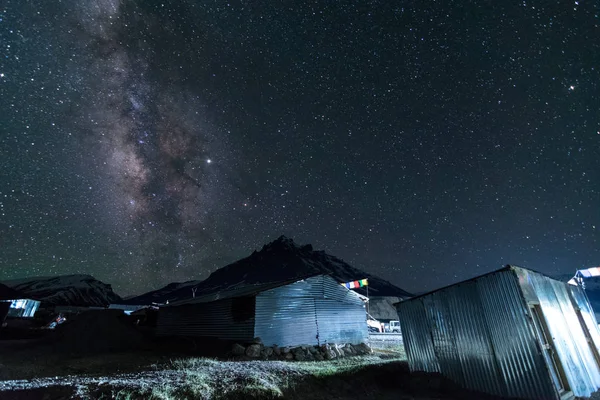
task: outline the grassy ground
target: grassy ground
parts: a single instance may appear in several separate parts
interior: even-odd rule
[[[350,399],[413,400],[489,398],[460,390],[439,376],[427,374],[410,374],[403,347],[377,351],[373,354],[318,362],[248,361],[230,361],[189,355],[189,351],[168,350],[158,347],[151,351],[132,351],[124,353],[102,353],[83,355],[71,355],[45,342],[27,341],[0,341],[0,400],[117,399],[125,400],[246,399],[330,399],[345,400]]]
[[[483,396],[459,390],[449,382],[436,375],[410,373],[402,354],[378,353],[368,356],[351,357],[323,362],[243,361],[231,361],[194,357],[177,357],[158,363],[138,364],[138,371],[134,372],[85,375],[75,374],[30,380],[0,381],[0,398],[4,400],[40,399],[49,400],[73,398],[77,399],[166,400],[203,399],[329,399],[386,399],[421,400],[444,399],[490,399]],[[118,358],[99,356],[95,362],[96,372],[100,369],[107,370]],[[134,354],[129,354],[129,366],[144,359]]]
[[[38,375],[35,379],[5,380],[0,382],[0,398],[5,399],[35,398],[36,393],[54,393],[47,399],[68,397],[83,398],[151,399],[157,400],[186,399],[222,399],[253,398],[260,399],[289,398],[306,398],[306,383],[311,380],[324,380],[347,373],[352,373],[368,367],[392,363],[402,363],[401,359],[387,355],[378,355],[348,358],[323,362],[243,361],[226,361],[206,358],[186,357],[174,358],[168,361],[156,363],[149,359],[150,363],[140,363],[145,358],[135,354],[108,355],[96,356],[96,360],[89,359],[65,360],[61,365],[57,365],[53,372],[64,371],[64,366],[79,363],[94,374],[84,374],[71,372],[62,376],[55,375],[43,378]],[[100,373],[108,370],[117,363],[122,366],[124,359],[128,359],[127,366],[131,367],[138,362],[137,371],[120,373],[114,370],[110,373]],[[30,364],[24,372],[29,375],[37,367]]]
[[[0,346],[0,381],[74,375],[104,375],[109,374],[135,372],[143,370],[151,370],[166,364],[171,360],[173,356],[149,352],[128,352],[96,355],[68,355],[38,347],[30,349],[23,349],[19,351],[4,351]]]

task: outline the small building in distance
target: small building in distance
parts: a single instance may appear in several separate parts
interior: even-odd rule
[[[282,346],[319,345],[330,343],[346,343],[357,344],[369,341],[364,298],[327,275],[317,275],[303,278],[296,278],[284,281],[249,284],[242,281],[239,284],[161,307],[159,311],[156,332],[160,336],[180,336],[212,338],[222,340],[249,343],[256,337],[260,337],[265,346],[277,345]]]
[[[500,270],[440,289],[396,304],[398,312],[410,370],[440,373],[466,388],[499,396],[527,399],[568,399],[576,396],[587,397],[600,388],[600,332],[588,299],[580,287],[569,285],[533,271],[513,266],[507,266]]]
[[[33,317],[40,305],[40,301],[26,298],[26,296],[15,290],[5,285],[0,284],[0,324],[4,321],[6,317],[15,317],[28,318]]]

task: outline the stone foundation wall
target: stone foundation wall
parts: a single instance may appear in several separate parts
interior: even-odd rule
[[[244,345],[237,343],[233,345],[230,354],[232,357],[242,359],[264,359],[298,361],[318,361],[329,360],[344,357],[369,354],[373,351],[367,344],[363,343],[357,345],[349,344],[326,344],[319,346],[309,346],[311,345],[292,347],[264,346],[259,338],[255,338],[253,344]]]

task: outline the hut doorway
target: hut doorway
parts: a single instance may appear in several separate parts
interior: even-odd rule
[[[570,391],[562,363],[558,355],[542,311],[539,304],[531,304],[530,309],[535,330],[536,335],[541,345],[543,355],[546,361],[554,385],[560,396]]]
[[[580,308],[576,308],[575,310],[579,321],[581,326],[587,342],[590,348],[596,362],[600,370],[600,355],[596,346],[592,338],[591,334],[585,321],[582,313]]]

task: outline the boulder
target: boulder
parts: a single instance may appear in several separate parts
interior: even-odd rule
[[[314,346],[310,346],[308,349],[310,353],[314,354],[313,355],[319,352],[319,349],[318,348]]]
[[[273,353],[277,356],[281,355],[281,349],[276,345],[274,345],[272,349],[273,349]]]
[[[332,351],[336,354],[337,357],[344,357],[344,355],[345,355],[343,351],[335,345],[331,347]]]
[[[316,361],[323,361],[325,359],[324,356],[320,353],[316,353],[315,355],[314,353],[314,357]]]
[[[350,344],[346,344],[343,348],[344,352],[348,355],[354,355],[357,353],[354,350],[352,345]]]
[[[292,360],[294,359],[294,355],[290,352],[286,353],[285,354],[285,360]]]
[[[241,356],[245,354],[246,350],[247,349],[243,346],[237,343],[236,342],[233,346],[231,351],[232,355],[237,356]]]
[[[360,354],[368,354],[372,353],[372,351],[370,347],[366,344],[365,343],[361,343],[361,344],[355,346],[355,349],[360,349],[358,350],[362,353]]]
[[[258,344],[252,344],[246,348],[246,356],[253,358],[257,358],[260,356],[261,352],[261,346]]]
[[[259,337],[255,337],[252,341],[253,344],[261,344],[263,343],[261,338]]]
[[[288,347],[284,347],[282,348],[281,349],[281,353],[286,354],[290,352],[290,348]]]
[[[294,359],[298,361],[305,361],[306,359],[306,354],[301,350],[296,352],[292,355],[294,355]]]
[[[337,358],[337,354],[333,349],[333,348],[329,346],[325,346],[324,353],[324,358],[328,360],[334,359]]]
[[[265,347],[262,352],[264,352],[265,356],[268,357],[272,356],[274,352],[273,348],[269,347]]]

